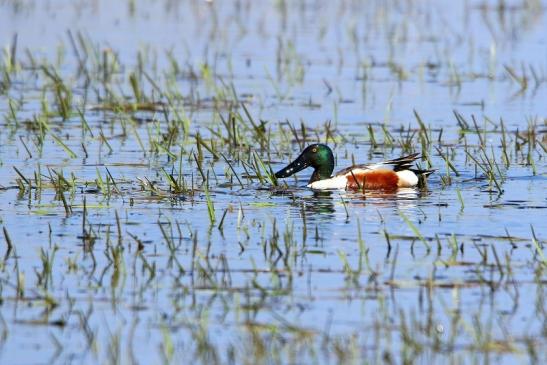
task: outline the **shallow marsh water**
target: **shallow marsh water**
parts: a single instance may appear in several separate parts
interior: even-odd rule
[[[0,267],[0,362],[14,364],[43,363],[159,363],[163,362],[242,363],[545,363],[546,330],[545,311],[546,172],[547,60],[546,3],[538,1],[492,2],[385,2],[147,1],[108,1],[5,1],[0,3],[0,42],[5,46],[1,69],[0,118],[0,250],[7,249]],[[268,175],[295,157],[304,144],[323,141],[333,146],[339,168],[420,151],[425,156],[420,165],[438,169],[425,188],[386,192],[313,192],[305,187],[309,170],[274,186]]]

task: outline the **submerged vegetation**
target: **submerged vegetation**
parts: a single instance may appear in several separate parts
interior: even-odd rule
[[[547,79],[544,62],[544,1],[442,3],[235,1],[174,2],[137,0],[108,5],[106,1],[63,7],[64,1],[53,1],[51,9],[37,1],[0,1],[0,40],[5,41],[0,66],[0,250],[4,250],[0,274],[0,362],[15,364],[47,359],[51,362],[154,363],[386,363],[447,362],[545,363],[545,345],[546,217]],[[376,191],[312,192],[305,188],[306,175],[277,182],[274,172],[313,141],[332,145],[339,167],[420,152],[420,167],[438,171],[416,189],[401,189],[395,193]],[[8,20],[8,16],[30,26],[33,34]],[[51,13],[64,20],[52,24],[42,18]]]

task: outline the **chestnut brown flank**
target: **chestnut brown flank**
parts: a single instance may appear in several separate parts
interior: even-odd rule
[[[376,170],[364,171],[360,171],[346,174],[347,182],[347,189],[362,189],[364,184],[365,190],[370,189],[374,189],[395,190],[398,186],[398,177],[395,171],[385,169],[374,169]]]

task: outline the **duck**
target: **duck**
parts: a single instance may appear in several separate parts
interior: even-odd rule
[[[288,177],[309,167],[313,167],[314,170],[308,182],[307,187],[316,190],[387,190],[392,191],[402,188],[411,188],[417,186],[421,175],[426,177],[435,171],[416,168],[412,165],[421,155],[416,153],[398,158],[377,163],[354,165],[341,170],[332,176],[335,167],[333,151],[327,144],[316,143],[305,148],[297,158],[285,167],[275,173],[275,177],[279,179]]]

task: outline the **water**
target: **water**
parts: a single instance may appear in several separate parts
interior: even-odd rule
[[[300,2],[217,2],[129,1],[125,2],[7,1],[0,4],[0,41],[5,47],[0,88],[0,222],[13,246],[0,265],[1,363],[156,363],[160,362],[245,363],[454,362],[545,363],[544,257],[546,195],[546,61],[545,2]],[[384,192],[312,192],[304,186],[312,171],[304,171],[274,189],[257,159],[276,171],[295,157],[305,143],[319,140],[333,146],[338,168],[421,151],[438,171],[430,177],[427,188]],[[71,91],[70,112],[65,119],[59,114],[58,81]],[[167,174],[184,186],[181,193],[170,192]],[[129,77],[136,74],[141,95],[139,107]],[[14,65],[10,62],[14,33],[18,35]],[[1,251],[8,247],[5,233],[0,238]],[[455,118],[454,111],[462,115],[466,128]],[[237,118],[233,125],[228,117],[231,110]],[[253,122],[240,105],[245,103]]]

